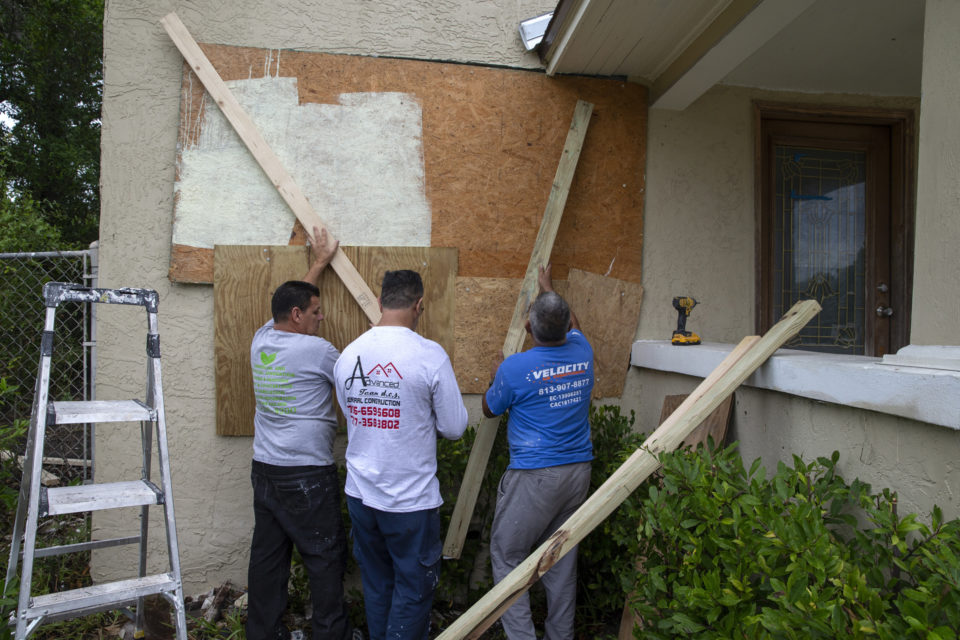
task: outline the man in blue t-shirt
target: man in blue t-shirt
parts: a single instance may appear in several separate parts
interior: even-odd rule
[[[535,347],[507,358],[496,368],[491,385],[483,399],[483,412],[489,418],[509,410],[508,433],[510,463],[500,482],[490,545],[494,579],[499,582],[547,538],[584,502],[589,489],[592,448],[588,415],[594,379],[593,352],[568,304],[553,291],[550,266],[540,268],[539,281],[542,291],[531,306],[526,326]],[[572,639],[576,596],[576,549],[559,560],[542,578],[547,598],[545,640]],[[528,597],[525,593],[501,618],[508,640],[536,640]]]

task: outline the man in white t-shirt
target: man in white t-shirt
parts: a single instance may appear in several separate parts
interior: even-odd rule
[[[278,287],[271,300],[273,318],[257,331],[253,339],[250,354],[256,404],[252,470],[255,521],[248,576],[248,615],[245,632],[248,640],[274,640],[290,636],[281,621],[287,606],[287,590],[293,545],[299,550],[309,578],[313,611],[311,623],[314,640],[343,640],[352,634],[344,606],[342,584],[346,558],[346,539],[341,517],[339,479],[333,456],[333,443],[337,425],[333,388],[333,367],[339,353],[330,343],[316,335],[322,318],[317,284],[320,274],[337,252],[338,242],[328,242],[325,231],[314,228],[314,261],[302,281],[288,281]]]
[[[439,506],[442,502],[436,471],[436,435],[458,440],[466,429],[467,415],[449,358],[441,346],[414,333],[423,309],[423,284],[418,272],[402,270],[385,272],[380,300],[381,321],[345,348],[334,368],[336,393],[347,422],[348,433],[346,493],[354,540],[354,554],[361,569],[368,629],[371,640],[419,640],[427,638],[434,589],[438,581],[441,557]]]

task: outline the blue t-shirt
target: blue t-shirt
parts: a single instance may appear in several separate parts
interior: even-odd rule
[[[534,469],[593,460],[588,417],[591,394],[594,382],[593,349],[579,330],[570,330],[564,344],[559,346],[539,346],[507,357],[498,369],[493,383],[486,395],[488,408],[497,415],[509,410],[508,439],[510,454],[510,469]]]

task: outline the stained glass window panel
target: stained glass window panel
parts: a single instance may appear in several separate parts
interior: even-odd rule
[[[823,308],[822,312],[797,335],[788,347],[825,352],[861,355],[865,353],[865,196],[866,152],[775,145],[774,181],[775,185],[773,265],[774,273],[774,311],[778,319],[799,299],[816,299]]]

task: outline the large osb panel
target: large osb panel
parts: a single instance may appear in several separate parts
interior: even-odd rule
[[[459,247],[461,276],[515,278],[523,275],[549,193],[576,101],[581,98],[596,105],[553,252],[555,274],[562,279],[570,265],[639,283],[640,278],[646,108],[645,88],[618,80],[587,78],[551,78],[536,72],[418,61],[201,45],[225,81],[262,81],[252,100],[265,100],[264,79],[289,87],[294,77],[301,108],[320,106],[335,107],[337,115],[317,117],[290,137],[299,145],[316,130],[351,117],[377,95],[395,106],[374,119],[381,133],[399,136],[396,144],[385,145],[384,154],[416,137],[421,142],[423,195],[429,209],[430,245]],[[320,167],[319,179],[302,178],[304,192],[316,187],[318,193],[308,196],[331,227],[345,234],[392,224],[420,211],[419,194],[408,189],[408,181],[392,190],[407,194],[392,206],[365,213],[358,191],[376,196],[378,184],[393,178],[394,168],[415,165],[417,160],[387,163],[391,170],[370,171],[374,153],[366,164],[352,156],[338,163],[330,158],[363,143],[360,134],[317,143],[312,155],[302,149],[291,155],[278,148],[279,155],[297,159],[288,169],[294,176],[308,164]],[[205,113],[215,109],[205,99],[201,85],[185,65],[180,128],[180,151],[192,149],[204,131]],[[209,282],[212,277],[211,249],[175,242],[172,249],[170,275],[173,280]],[[320,184],[345,162],[355,165],[357,181],[372,180],[368,189],[344,179]],[[421,113],[420,131],[412,131],[411,119],[399,116],[414,107]],[[270,225],[285,238],[295,226],[290,213],[286,225]],[[392,244],[422,243],[409,230]],[[348,244],[383,244],[379,240],[355,241],[341,237]],[[181,193],[175,216],[191,193]]]
[[[643,290],[640,285],[571,268],[567,280],[554,280],[554,289],[568,301],[594,351],[595,377],[594,398],[620,397],[629,366],[630,348],[638,323]],[[461,390],[466,393],[484,393],[488,387],[492,364],[502,348],[523,279],[457,277],[456,283],[456,316],[455,327],[457,375]],[[523,349],[531,348],[532,342],[528,334]]]
[[[216,366],[216,415],[217,433],[221,435],[253,435],[254,398],[248,350],[254,333],[270,316],[270,299],[275,288],[284,281],[302,278],[308,267],[308,249],[301,247],[216,245],[214,252],[214,346]],[[449,248],[391,247],[343,247],[344,252],[377,295],[384,270],[412,269],[421,273],[425,289],[425,310],[418,327],[418,333],[441,344],[453,359],[453,315],[457,252]],[[340,351],[369,327],[369,321],[336,275],[328,268],[322,275],[318,285],[321,291],[321,308],[325,317],[319,333]]]
[[[456,365],[455,370],[460,388],[463,393],[482,393],[486,391],[491,377],[492,366],[503,347],[523,280],[519,278],[493,278],[457,277],[456,282],[455,343]],[[563,296],[567,287],[566,281],[554,281],[554,289]],[[533,346],[529,334],[525,340],[523,349]]]
[[[578,269],[571,269],[568,276],[568,285],[565,297],[576,315],[583,331],[594,349],[595,375],[594,398],[620,397],[630,362],[630,348],[637,329],[644,289],[638,284],[592,273]]]

